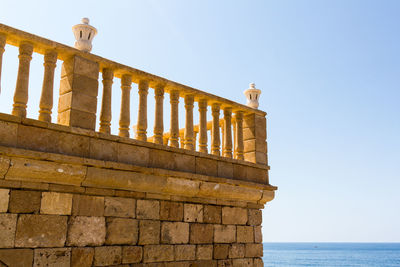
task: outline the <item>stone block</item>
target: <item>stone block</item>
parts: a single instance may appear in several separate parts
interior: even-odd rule
[[[49,267],[70,267],[71,262],[70,261],[71,253],[71,249],[69,248],[51,248],[47,249],[35,249],[34,254],[34,262],[33,266],[36,267],[48,266]]]
[[[58,113],[57,122],[59,124],[69,126],[82,128],[86,129],[93,130],[95,129],[96,121],[96,114],[74,109],[69,109]]]
[[[90,96],[86,94],[78,92],[73,92],[71,91],[66,93],[59,96],[58,108],[58,112],[61,112],[70,109],[74,109],[87,112],[90,113],[96,113],[97,105],[97,97]]]
[[[145,220],[141,220],[139,223],[139,240],[138,244],[140,245],[159,244],[160,242],[160,221]]]
[[[213,236],[214,232],[213,225],[209,224],[199,224],[195,223],[190,225],[190,243],[193,244],[208,244],[213,243]]]
[[[214,259],[227,259],[228,257],[229,249],[229,245],[227,244],[215,244],[214,247]]]
[[[247,223],[248,220],[247,209],[235,207],[223,207],[222,210],[222,223],[225,224],[239,224],[243,225]]]
[[[218,177],[232,178],[233,176],[233,164],[228,162],[220,161],[218,161]]]
[[[0,248],[9,248],[14,247],[15,236],[17,220],[17,215],[15,214],[0,214]]]
[[[63,77],[72,73],[76,74],[77,75],[82,75],[97,80],[99,75],[99,67],[98,63],[92,61],[84,58],[80,56],[75,56],[67,60],[62,64],[61,73],[61,77]]]
[[[118,157],[117,155],[118,153],[118,146],[117,148],[118,143],[114,141],[109,140],[105,140],[97,138],[91,138],[90,141],[90,158],[109,161],[117,161]]]
[[[72,248],[71,261],[71,267],[88,267],[92,266],[94,257],[94,248],[87,248],[79,247],[77,248]]]
[[[244,258],[242,259],[233,259],[232,261],[233,267],[253,267],[253,259]]]
[[[72,206],[72,194],[65,193],[49,192],[43,192],[42,195],[41,205],[40,212],[42,214],[66,215],[70,215],[71,214]]]
[[[254,243],[254,234],[253,227],[251,226],[237,226],[237,242],[240,243]]]
[[[9,122],[1,121],[0,122],[0,145],[10,147],[15,147],[17,143],[17,134],[18,124]]]
[[[193,263],[193,267],[217,267],[217,261],[215,260],[198,260],[194,262]]]
[[[260,258],[254,258],[253,261],[254,262],[253,266],[256,267],[264,267],[264,264],[262,259]]]
[[[141,262],[143,254],[143,248],[140,246],[124,246],[122,249],[122,263],[125,264],[133,263],[137,263]]]
[[[85,188],[84,187],[68,185],[52,184],[49,185],[49,190],[51,191],[69,193],[83,193],[85,192]]]
[[[162,222],[161,233],[161,242],[167,244],[184,244],[189,242],[189,225],[188,223],[178,222]]]
[[[196,246],[197,245],[176,245],[175,248],[175,261],[194,260],[195,260]]]
[[[203,205],[197,204],[184,204],[184,221],[187,222],[203,222]]]
[[[173,221],[182,221],[183,219],[183,204],[178,202],[162,201],[160,203],[160,220]]]
[[[216,266],[221,267],[232,267],[232,260],[230,259],[226,260],[218,260],[218,265]]]
[[[264,169],[249,167],[248,165],[247,170],[247,180],[259,183],[268,184],[268,171]]]
[[[203,220],[205,223],[209,223],[220,224],[221,222],[221,212],[222,214],[221,208],[220,206],[206,205],[204,205],[204,211]]]
[[[262,257],[263,255],[263,244],[259,243],[261,244],[245,244],[245,257],[251,258],[258,257]]]
[[[3,264],[4,262],[4,266],[9,266],[12,267],[32,267],[33,263],[33,250],[29,249],[0,249],[0,267],[2,262]]]
[[[156,149],[152,149],[150,150],[149,159],[149,167],[164,169],[174,170],[176,169],[176,165],[173,152]]]
[[[106,234],[105,217],[86,217],[79,216],[75,217],[71,217],[68,224],[67,246],[99,246],[105,243],[105,238]]]
[[[236,241],[236,226],[232,225],[214,225],[214,242],[217,243],[232,243]]]
[[[40,208],[41,198],[41,192],[37,191],[14,190],[12,190],[10,195],[9,212],[14,213],[38,213]]]
[[[107,218],[107,225],[106,244],[109,245],[123,244],[130,245],[136,244],[138,240],[138,221],[133,219],[121,218]]]
[[[9,194],[10,190],[8,189],[1,189],[0,187],[0,213],[3,213],[7,212],[8,208],[9,200]]]
[[[172,245],[145,245],[143,249],[144,253],[143,260],[145,263],[150,262],[160,262],[173,261],[174,259],[174,246]]]
[[[150,149],[146,147],[137,146],[128,144],[118,143],[118,162],[119,162],[136,165],[137,166],[147,167],[149,163],[149,159]]]
[[[197,245],[196,258],[198,260],[211,260],[213,257],[213,245]]]
[[[247,161],[255,163],[260,164],[266,165],[267,163],[267,154],[263,152],[254,151],[252,152],[248,152],[244,153],[244,159]]]
[[[63,247],[65,243],[67,231],[67,216],[45,215],[30,215],[19,215],[15,240],[15,247]]]
[[[255,227],[254,228],[254,242],[257,243],[262,243],[262,233],[261,226],[257,226]]]
[[[104,215],[104,197],[94,196],[80,195],[76,194],[73,196],[73,200],[72,215],[79,216],[94,216],[99,217]]]
[[[218,161],[211,159],[199,157],[196,157],[196,173],[210,176],[214,176],[217,177],[218,175]]]
[[[160,205],[159,201],[155,200],[137,200],[136,218],[140,219],[155,219],[155,220],[159,219],[160,213]]]
[[[176,153],[174,154],[175,158],[174,157],[175,162],[176,170],[180,171],[187,172],[195,173],[196,166],[195,161],[195,156],[178,153]]]
[[[97,266],[107,266],[121,264],[122,258],[122,250],[120,246],[104,246],[102,247],[97,247],[95,248],[95,252],[94,265]]]
[[[123,217],[130,217],[135,218],[136,212],[136,200],[134,199],[129,198],[111,197],[106,197],[105,200],[105,207],[104,216]]]
[[[5,157],[0,155],[0,181],[2,181],[2,178],[3,180],[5,175],[8,171],[10,166],[10,162],[11,162],[9,158]]]
[[[115,194],[115,190],[111,189],[100,188],[86,187],[85,192],[86,195],[91,195],[108,196],[114,196]]]
[[[229,258],[244,258],[245,256],[245,245],[243,244],[234,243],[230,245],[229,250]]]
[[[262,211],[257,209],[249,209],[248,212],[248,220],[247,224],[253,226],[257,226],[261,225],[262,221]]]
[[[242,165],[238,164],[233,164],[233,178],[242,180],[246,180],[247,178],[247,166]]]

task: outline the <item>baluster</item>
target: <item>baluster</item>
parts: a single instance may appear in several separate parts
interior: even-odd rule
[[[213,104],[212,105],[212,119],[213,117],[212,124],[212,131],[211,138],[212,144],[211,151],[213,155],[215,155],[219,156],[220,154],[220,131],[219,133],[220,128],[219,121],[220,105],[219,103],[215,103]]]
[[[29,74],[30,62],[32,58],[33,48],[33,44],[26,42],[22,42],[19,47],[19,66],[16,87],[14,95],[14,102],[13,106],[12,115],[25,118],[26,116],[26,110],[28,98]]]
[[[234,119],[232,126],[233,126],[233,152],[234,157],[236,158],[236,144],[235,146],[237,138],[236,123],[235,116]]]
[[[2,66],[2,62],[3,54],[5,50],[4,48],[6,43],[6,36],[4,34],[0,34],[0,94],[1,92],[1,78]]]
[[[142,80],[139,83],[138,87],[139,99],[139,103],[138,118],[136,130],[136,139],[143,141],[147,141],[147,98],[149,85],[148,81]]]
[[[201,99],[198,104],[199,106],[200,119],[199,120],[199,151],[205,153],[209,152],[208,151],[207,146],[207,100],[205,99]]]
[[[163,144],[163,107],[164,91],[164,87],[161,85],[157,85],[155,89],[155,116],[154,137],[154,143],[159,144]]]
[[[224,109],[224,121],[223,125],[224,131],[224,145],[223,156],[225,157],[232,158],[232,131],[231,127],[232,113],[232,108],[228,107]]]
[[[220,123],[219,127],[220,125],[221,137],[222,137],[221,140],[221,153],[223,156],[223,154],[225,147],[225,136],[224,121],[221,121],[220,119]]]
[[[53,103],[53,98],[54,76],[54,71],[56,66],[57,58],[57,52],[53,50],[46,52],[44,56],[44,75],[41,95],[39,107],[40,107],[39,113],[38,120],[46,122],[51,122],[51,118]]]
[[[235,128],[236,131],[235,136],[236,134],[235,143],[235,158],[239,160],[244,160],[243,150],[244,150],[243,131],[243,112],[241,111],[237,111],[235,114],[236,127]]]
[[[185,144],[184,148],[190,150],[194,150],[194,146],[193,142],[194,136],[193,118],[194,96],[192,95],[187,95],[186,94],[185,99],[186,120],[184,134]]]
[[[120,116],[119,127],[120,125],[119,132],[119,136],[125,137],[129,137],[130,114],[130,93],[132,81],[132,76],[128,74],[124,74],[121,78],[121,88],[122,92],[121,99],[121,105]]]
[[[103,88],[102,103],[100,117],[100,126],[99,131],[103,133],[110,134],[111,130],[110,125],[111,127],[111,122],[112,116],[111,112],[112,88],[114,74],[113,70],[108,68],[104,68],[102,72],[102,78]]]
[[[170,93],[171,114],[171,118],[170,139],[170,146],[175,147],[179,147],[179,91],[175,90],[171,90]]]

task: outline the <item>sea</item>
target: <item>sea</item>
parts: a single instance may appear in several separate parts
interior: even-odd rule
[[[263,255],[264,266],[344,266],[348,267],[355,266],[373,266],[379,267],[400,266],[400,243],[263,243]]]

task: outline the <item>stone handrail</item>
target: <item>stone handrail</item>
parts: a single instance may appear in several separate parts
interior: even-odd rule
[[[119,123],[119,137],[129,137],[131,106],[129,102],[132,83],[138,84],[139,103],[138,108],[136,131],[136,139],[163,145],[167,137],[169,146],[191,150],[196,150],[196,136],[198,132],[199,152],[208,153],[208,146],[213,155],[244,160],[260,164],[267,165],[266,127],[265,112],[232,101],[137,69],[85,52],[5,25],[0,23],[0,82],[1,74],[2,55],[6,44],[19,47],[19,64],[12,115],[25,118],[28,98],[28,86],[30,61],[34,52],[44,55],[44,74],[42,92],[40,101],[39,120],[45,122],[51,122],[51,115],[53,104],[54,71],[57,59],[63,61],[58,112],[58,124],[95,130],[97,106],[98,82],[98,75],[102,72],[103,94],[100,116],[100,132],[110,135],[111,115],[111,91],[114,77],[121,79],[121,109]],[[155,92],[155,112],[154,137],[147,138],[147,97],[149,88],[153,88]],[[169,133],[165,135],[163,120],[164,93],[170,93],[171,117],[171,128]],[[178,111],[179,98],[184,98],[186,114],[185,127],[183,131],[179,130]],[[200,122],[198,126],[193,126],[193,103],[198,101]],[[207,123],[207,110],[210,105],[212,113],[212,121]],[[207,139],[207,130],[211,130],[211,143]],[[221,109],[225,117],[220,118]],[[220,141],[220,130],[223,134]],[[234,132],[232,137],[232,127]]]

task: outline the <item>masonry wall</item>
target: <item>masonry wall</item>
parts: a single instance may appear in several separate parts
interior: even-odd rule
[[[176,197],[169,195],[160,195],[129,191],[39,183],[0,180],[0,262],[8,266],[110,266],[114,265],[131,266],[262,266],[261,210],[255,205],[234,202],[223,205],[212,201],[202,201]]]

